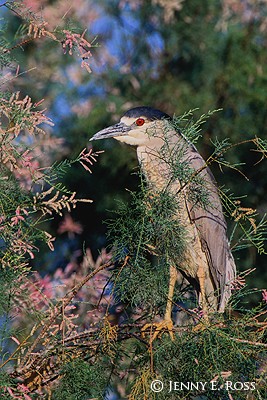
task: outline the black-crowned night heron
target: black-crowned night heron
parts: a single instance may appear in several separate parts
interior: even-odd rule
[[[122,117],[119,123],[108,127],[95,134],[91,140],[111,138],[137,147],[137,154],[141,169],[145,176],[151,190],[157,192],[167,189],[171,194],[179,193],[182,199],[179,210],[179,220],[186,230],[187,243],[184,255],[179,261],[174,256],[171,263],[169,291],[164,321],[157,329],[168,329],[173,338],[171,317],[172,301],[175,284],[177,280],[177,268],[193,284],[198,294],[199,302],[205,314],[224,311],[231,294],[231,282],[235,279],[236,267],[230,249],[226,231],[226,224],[215,179],[201,156],[193,145],[183,136],[182,132],[176,132],[171,122],[171,117],[165,113],[149,107],[136,107],[126,112]],[[169,153],[184,148],[181,162],[186,162],[193,174],[200,177],[208,194],[208,202],[205,206],[193,203],[186,194],[187,187],[178,175],[174,180],[171,176],[171,168],[167,158],[161,156],[163,148],[166,157],[166,142]]]

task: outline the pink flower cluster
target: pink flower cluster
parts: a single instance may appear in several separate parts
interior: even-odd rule
[[[91,44],[84,38],[86,31],[86,30],[81,34],[74,33],[68,30],[63,30],[65,37],[62,43],[64,54],[68,51],[68,55],[73,55],[73,49],[77,47],[79,54],[79,56],[82,60],[81,67],[87,68],[85,69],[90,73],[91,73],[91,69],[89,63],[85,60],[87,60],[92,57],[92,54],[90,50],[91,46]]]

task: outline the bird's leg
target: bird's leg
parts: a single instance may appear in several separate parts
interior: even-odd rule
[[[205,270],[203,266],[201,265],[200,265],[197,271],[197,276],[199,281],[201,297],[202,306],[203,314],[204,321],[207,322],[209,321],[208,312],[208,306],[206,297],[205,284],[206,275],[205,274]]]
[[[150,328],[154,326],[156,327],[156,329],[152,336],[150,340],[151,344],[159,335],[165,331],[168,331],[172,340],[174,340],[173,328],[173,324],[171,316],[172,310],[173,298],[175,285],[177,280],[177,271],[175,267],[171,266],[170,267],[170,274],[169,289],[167,303],[165,312],[164,319],[162,322],[150,324],[150,323],[146,324],[142,329],[142,333],[148,329],[150,326]]]
[[[166,321],[170,321],[172,324],[172,320],[171,318],[173,298],[175,285],[177,280],[177,272],[176,268],[171,265],[170,268],[170,276],[169,289],[167,302],[164,319]],[[173,332],[172,335],[170,336],[173,336]]]

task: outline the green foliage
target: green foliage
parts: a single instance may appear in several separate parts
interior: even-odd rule
[[[187,138],[189,142],[193,144],[197,143],[199,139],[203,136],[202,125],[206,123],[210,117],[215,116],[213,115],[223,109],[211,110],[207,111],[209,112],[203,114],[195,120],[194,115],[197,109],[187,111],[181,115],[174,115],[172,120],[172,124],[176,131],[182,131],[183,135]]]
[[[233,397],[238,393],[238,399],[247,399],[248,390],[231,390],[237,381],[237,389],[244,387],[243,382],[254,383],[257,398],[266,398],[266,386],[261,384],[259,367],[262,361],[262,357],[264,348],[255,346],[253,343],[247,343],[246,339],[254,336],[246,332],[245,322],[239,321],[223,321],[224,328],[214,325],[200,333],[194,331],[181,333],[177,335],[174,343],[166,339],[154,346],[153,353],[154,366],[156,376],[164,382],[166,389],[157,396],[157,399],[166,399],[170,381],[175,382],[184,383],[191,382],[195,383],[200,382],[207,382],[203,395],[205,399],[219,399],[228,398],[229,391]],[[180,399],[184,398],[191,399],[202,393],[200,387],[187,390],[184,387],[182,391],[173,391],[170,396],[171,399]],[[215,379],[216,380],[215,391],[210,382]]]
[[[123,301],[129,302],[133,305],[149,304],[154,306],[158,301],[162,301],[166,296],[167,285],[161,285],[165,282],[168,275],[168,262],[165,255],[159,264],[156,260],[153,264],[153,250],[159,238],[161,226],[164,221],[163,215],[167,210],[165,197],[165,204],[160,202],[155,197],[150,199],[147,195],[131,193],[131,200],[128,205],[121,204],[116,214],[116,220],[107,222],[110,227],[109,234],[114,247],[113,251],[115,260],[123,260],[126,255],[130,255],[129,263],[123,268],[118,268],[118,272],[114,274],[113,278],[116,285],[116,296]],[[175,222],[169,227],[164,223],[165,230],[169,236],[173,236],[171,226],[174,226]],[[160,204],[160,210],[154,207],[155,203]],[[162,254],[168,254],[163,252],[162,248],[156,250]],[[160,218],[155,218],[157,212]],[[153,267],[154,273],[150,274]],[[176,247],[180,246],[178,241]]]
[[[131,193],[131,199],[127,205],[122,203],[116,213],[116,218],[108,222],[109,228],[109,236],[112,241],[114,258],[116,260],[123,260],[127,254],[130,259],[125,267],[119,267],[113,278],[116,288],[115,292],[119,299],[123,301],[129,302],[133,305],[148,305],[153,308],[158,303],[164,304],[167,296],[168,284],[167,286],[170,263],[170,255],[176,254],[177,258],[181,258],[186,244],[186,232],[179,222],[179,219],[172,217],[179,212],[179,205],[174,196],[167,192],[152,193],[143,185],[140,193]]]
[[[16,16],[11,21],[9,35],[16,31],[16,43],[9,44],[4,36],[0,43],[0,65],[9,67],[13,53],[19,54],[23,72],[17,85],[23,95],[1,94],[1,106],[6,112],[1,127],[5,132],[1,145],[1,162],[8,153],[12,168],[27,159],[22,152],[29,149],[20,138],[14,141],[14,125],[19,133],[24,129],[29,133],[41,133],[36,127],[36,117],[43,118],[43,113],[36,114],[28,94],[34,99],[46,97],[46,105],[57,118],[59,133],[64,136],[69,147],[69,159],[41,169],[43,177],[33,176],[32,194],[23,190],[11,173],[1,170],[0,183],[0,252],[2,264],[0,305],[6,316],[2,329],[3,360],[11,370],[15,361],[21,366],[10,374],[31,387],[29,397],[38,398],[40,391],[36,374],[42,383],[56,381],[52,395],[53,399],[73,399],[102,398],[110,382],[121,389],[121,397],[132,400],[178,398],[196,398],[197,392],[173,393],[151,393],[150,379],[181,381],[209,381],[218,375],[218,383],[228,379],[234,382],[255,381],[257,398],[266,399],[266,339],[266,304],[251,309],[247,295],[253,290],[241,289],[232,298],[232,307],[242,312],[236,321],[231,314],[214,320],[200,331],[189,326],[175,327],[175,342],[164,336],[150,344],[149,338],[140,332],[140,324],[162,314],[167,299],[170,258],[174,253],[180,259],[187,243],[186,232],[175,216],[180,212],[179,201],[167,190],[152,194],[143,182],[138,193],[131,191],[140,177],[128,175],[136,163],[135,153],[109,142],[103,145],[107,151],[101,162],[103,167],[89,180],[76,169],[70,167],[84,162],[84,155],[75,156],[88,143],[88,128],[91,134],[118,118],[124,108],[142,104],[152,105],[170,113],[200,107],[204,111],[214,107],[224,110],[206,121],[206,133],[201,134],[200,127],[206,119],[205,113],[194,121],[191,111],[175,118],[174,124],[193,144],[203,135],[202,146],[208,164],[217,164],[222,199],[227,215],[231,220],[231,242],[240,266],[245,268],[253,263],[259,265],[260,285],[264,280],[260,262],[255,262],[255,252],[265,253],[266,221],[264,214],[266,191],[266,164],[261,162],[255,169],[252,165],[266,158],[267,142],[257,137],[266,131],[266,52],[265,5],[260,5],[258,14],[249,3],[232,10],[230,2],[192,0],[172,9],[174,1],[141,1],[133,8],[129,1],[124,9],[118,1],[98,1],[96,16],[102,6],[114,23],[107,26],[100,41],[109,40],[121,27],[124,40],[116,40],[118,59],[106,53],[107,68],[97,70],[93,79],[97,89],[92,97],[92,86],[88,85],[88,76],[71,69],[71,47],[67,46],[62,25],[49,32],[42,18],[24,7],[22,2],[12,2]],[[40,313],[40,325],[27,327],[31,337],[23,337],[14,354],[6,353],[5,345],[12,299],[17,293],[19,279],[28,274],[30,258],[37,253],[36,240],[44,240],[52,247],[52,238],[46,236],[39,223],[75,206],[78,200],[71,195],[76,190],[80,199],[91,186],[97,203],[91,215],[86,211],[79,216],[85,225],[86,217],[95,238],[103,229],[94,218],[96,209],[102,216],[107,208],[113,208],[115,198],[125,197],[125,187],[130,188],[128,204],[119,205],[115,220],[109,222],[109,237],[114,250],[113,293],[117,299],[131,305],[133,316],[117,327],[112,340],[101,333],[104,327],[95,325],[86,332],[80,325],[73,339],[65,333],[65,306],[70,304],[67,297],[50,309],[48,315]],[[161,155],[172,171],[169,186],[179,177],[190,201],[204,207],[211,204],[200,174],[196,174],[184,159],[185,148],[177,146],[171,159],[167,139]],[[13,390],[13,398],[26,397],[16,380],[3,373],[0,377],[1,394],[8,399],[7,386]],[[79,49],[74,32],[83,32],[74,20],[65,24],[71,45]],[[224,389],[219,393],[210,390],[203,395],[205,399],[229,399],[228,393]],[[51,38],[54,45],[64,44],[65,55],[58,57],[59,52],[51,52]],[[228,180],[238,193],[234,195],[222,185]],[[232,398],[247,399],[247,392],[233,392]],[[176,291],[175,303],[189,290],[184,287],[182,292]],[[141,306],[144,312],[136,318],[134,306]],[[62,146],[50,144],[62,158]],[[81,304],[79,289],[70,292]],[[54,18],[53,1],[49,2],[51,22]],[[83,2],[79,2],[77,16],[82,15]],[[128,32],[127,15],[134,22]],[[19,15],[25,20],[18,29]],[[261,205],[261,216],[253,209]],[[28,72],[33,64],[37,66],[36,71]],[[157,40],[162,41],[162,48],[156,46]],[[218,170],[229,171],[220,176]],[[20,214],[24,207],[28,215]],[[254,152],[247,150],[252,143]],[[67,21],[63,15],[60,24]],[[93,3],[85,2],[91,9]]]
[[[59,384],[53,392],[52,399],[55,400],[85,400],[91,398],[104,399],[104,394],[107,389],[107,365],[105,365],[99,359],[94,365],[90,365],[88,362],[78,359],[66,364],[61,371],[62,377]]]
[[[11,400],[13,397],[8,394],[6,390],[6,387],[11,385],[12,384],[12,380],[8,374],[2,371],[0,373],[0,391],[1,397],[5,398],[7,400]]]
[[[8,67],[10,65],[11,61],[11,56],[9,51],[8,50],[9,43],[8,42],[6,34],[7,30],[7,25],[2,17],[1,19],[0,17],[0,49],[1,47],[0,56],[0,68]]]
[[[16,211],[18,207],[27,207],[31,200],[25,191],[23,191],[16,180],[2,167],[0,170],[0,210],[1,218],[0,245],[0,282],[1,286],[0,297],[0,313],[8,313],[12,302],[11,298],[14,291],[19,285],[18,278],[29,271],[29,267],[25,263],[25,257],[20,251],[14,252],[14,238],[18,229],[18,226],[9,226],[7,230],[6,220],[10,219],[16,215]],[[22,240],[29,243],[33,238],[37,239],[38,235],[32,228],[29,220],[19,222],[19,228],[23,230]],[[44,236],[39,234],[39,238]]]

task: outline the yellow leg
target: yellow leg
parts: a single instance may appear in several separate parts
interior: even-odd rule
[[[150,344],[151,343],[161,334],[165,331],[168,331],[172,340],[174,340],[173,327],[173,323],[171,318],[173,299],[174,290],[177,279],[177,271],[175,267],[171,266],[170,267],[170,274],[169,289],[167,303],[165,312],[164,319],[162,322],[150,324],[150,323],[145,325],[142,329],[142,333],[144,333],[149,327],[151,328],[155,325],[156,329],[152,336],[150,340]]]
[[[206,277],[204,268],[205,267],[201,266],[198,268],[197,275],[199,281],[201,297],[202,307],[204,320],[206,321],[210,320],[208,318],[208,306],[206,296],[205,285],[205,281]]]
[[[171,266],[170,267],[170,276],[169,289],[167,303],[165,313],[164,320],[170,320],[171,322],[171,317],[173,300],[174,290],[177,279],[177,271],[175,267]]]

